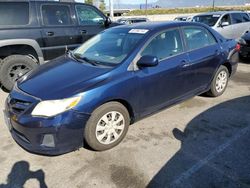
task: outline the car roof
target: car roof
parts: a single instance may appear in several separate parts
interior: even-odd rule
[[[234,10],[236,11],[220,11],[208,12],[195,15],[196,16],[209,15],[220,14],[221,15],[229,13],[247,13],[243,11],[238,11]]]
[[[119,28],[136,29],[146,29],[151,31],[155,31],[165,29],[176,27],[185,26],[200,26],[207,27],[204,24],[195,22],[191,22],[173,21],[166,21],[164,22],[145,22],[139,23],[128,25],[123,25],[112,28],[113,29]]]

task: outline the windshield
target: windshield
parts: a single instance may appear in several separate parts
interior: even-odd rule
[[[89,59],[87,60],[97,63],[95,64],[112,65],[116,65],[121,63],[135,47],[137,44],[143,37],[147,32],[149,30],[145,30],[139,29],[140,30],[132,29],[113,29],[106,31],[97,35],[86,42],[74,51],[74,55],[77,57],[84,59]]]
[[[217,14],[213,14],[215,15],[209,15],[195,16],[193,19],[194,22],[198,22],[203,23],[211,27],[212,26],[214,26],[217,22],[221,15]]]

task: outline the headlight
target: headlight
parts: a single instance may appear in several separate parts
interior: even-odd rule
[[[32,111],[31,115],[36,116],[44,116],[49,117],[54,116],[61,113],[73,108],[74,107],[78,104],[81,99],[80,95],[79,97],[75,97],[59,100],[51,100],[43,101],[37,104],[33,111]]]

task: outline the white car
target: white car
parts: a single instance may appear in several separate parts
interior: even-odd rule
[[[205,13],[194,16],[192,21],[197,22],[203,23],[208,25],[214,29],[226,38],[231,39],[236,39],[241,37],[245,32],[249,30],[250,26],[250,18],[248,13],[243,11],[221,11],[219,12],[213,12]]]

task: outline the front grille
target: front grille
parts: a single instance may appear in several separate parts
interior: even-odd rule
[[[32,103],[27,101],[22,100],[13,98],[10,98],[9,102],[9,106],[12,112],[18,115],[19,114],[20,114],[26,110]]]

